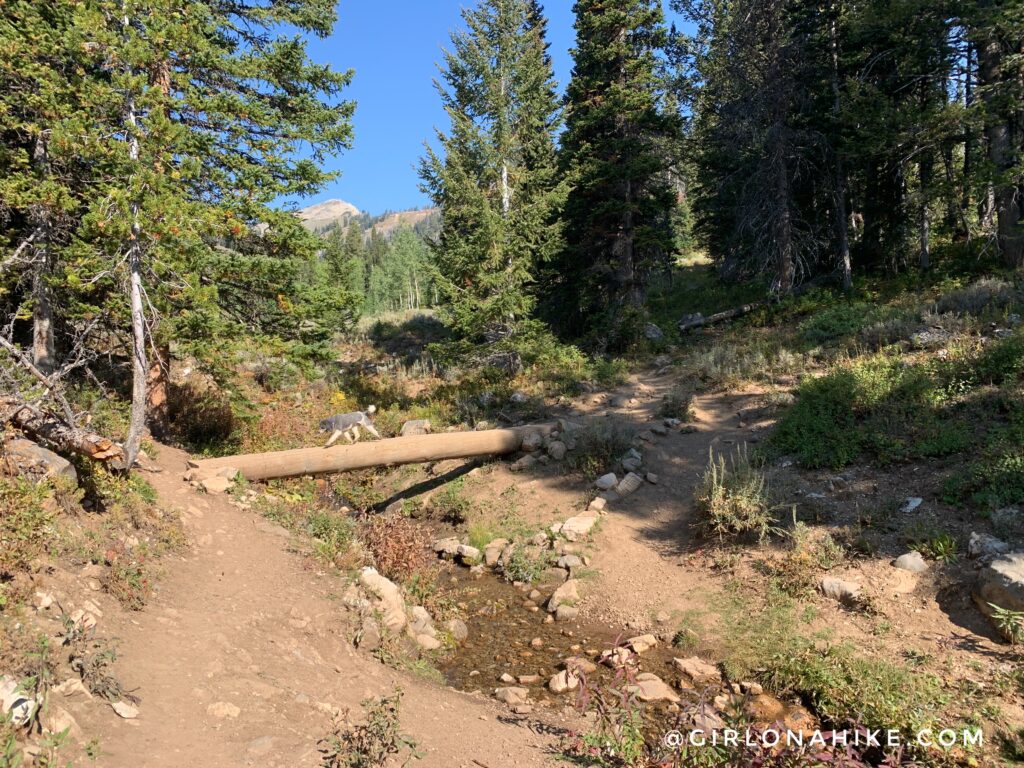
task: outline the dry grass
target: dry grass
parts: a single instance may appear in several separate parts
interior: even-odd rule
[[[720,539],[754,532],[762,539],[775,521],[771,512],[764,472],[752,462],[746,449],[743,445],[728,459],[723,455],[715,456],[713,452],[709,455],[709,462],[695,496],[696,507],[699,518],[698,527],[707,535],[716,535]]]
[[[377,570],[388,578],[401,583],[407,583],[416,577],[430,576],[436,569],[436,560],[429,548],[430,536],[428,531],[413,521],[399,515],[381,515],[369,518],[359,529],[359,538],[372,556]]]

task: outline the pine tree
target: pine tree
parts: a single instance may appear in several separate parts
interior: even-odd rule
[[[658,266],[669,263],[674,243],[672,224],[677,199],[670,182],[670,157],[661,149],[665,140],[677,134],[677,118],[662,108],[663,82],[658,73],[660,52],[668,41],[658,0],[578,0],[575,5],[577,38],[573,74],[567,93],[567,127],[561,143],[563,164],[571,185],[565,209],[566,250],[550,273],[552,318],[569,333],[580,335],[589,329],[598,343],[627,344],[645,300],[650,275]]]
[[[1021,199],[1024,177],[1021,171],[1021,163],[1024,158],[1024,126],[1021,119],[1021,105],[1024,100],[1024,65],[1021,54],[1024,49],[1024,22],[1019,3],[996,0],[976,0],[967,4],[966,22],[977,54],[977,72],[980,97],[975,105],[982,115],[985,141],[990,170],[986,172],[986,181],[991,190],[992,213],[995,219],[995,237],[1004,260],[1009,266],[1024,267],[1024,204]]]
[[[560,120],[551,61],[547,51],[545,18],[539,5],[532,0],[484,0],[477,9],[462,12],[468,30],[452,34],[452,51],[446,53],[438,89],[451,124],[449,133],[438,132],[441,154],[430,149],[420,168],[425,190],[442,212],[442,230],[434,248],[435,279],[445,315],[469,349],[488,345],[488,359],[516,366],[518,339],[527,332],[534,302],[530,289],[538,264],[552,257],[558,247],[558,230],[554,218],[560,202],[554,139]]]
[[[4,83],[14,85],[0,113],[5,144],[0,163],[15,171],[3,182],[4,236],[13,249],[6,262],[25,268],[12,282],[45,286],[49,315],[71,343],[53,345],[81,351],[98,329],[131,350],[132,422],[126,445],[127,459],[134,458],[143,425],[150,349],[166,349],[173,337],[186,353],[224,365],[213,349],[216,337],[267,329],[307,346],[324,338],[321,331],[312,332],[302,301],[329,307],[303,284],[315,255],[315,242],[290,214],[269,207],[277,197],[311,193],[332,176],[319,169],[318,160],[349,145],[352,105],[337,98],[350,76],[309,62],[303,41],[283,28],[324,35],[333,21],[333,8],[322,0],[266,5],[254,1],[223,4],[214,0],[90,0],[75,4],[18,3],[6,8],[0,38],[14,55],[0,71]],[[40,289],[10,294],[16,323],[4,330],[14,339],[23,310],[39,306]],[[62,369],[84,363],[77,353],[58,362]],[[45,258],[27,254],[45,241]],[[40,176],[61,182],[39,184]]]

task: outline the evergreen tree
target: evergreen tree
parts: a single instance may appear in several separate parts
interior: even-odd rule
[[[132,370],[132,421],[125,452],[133,460],[143,425],[150,349],[166,349],[172,337],[184,350],[217,364],[210,344],[215,337],[263,329],[290,336],[305,346],[322,341],[326,332],[303,316],[302,302],[322,303],[322,297],[303,288],[316,247],[292,215],[269,207],[280,196],[309,194],[330,178],[317,162],[349,145],[351,104],[337,99],[349,76],[309,62],[303,41],[283,28],[324,36],[330,29],[334,11],[324,0],[303,0],[286,4],[208,0],[89,0],[72,5],[17,2],[6,6],[0,39],[14,54],[0,71],[2,79],[13,86],[0,113],[4,140],[3,233],[13,252],[4,261],[4,283],[21,289],[6,293],[16,322],[5,330],[9,339],[17,339],[17,319],[39,303],[25,285],[46,285],[48,311],[76,350],[88,347],[87,335],[101,329],[110,337],[128,336]],[[57,361],[62,370],[82,363],[77,356]],[[42,177],[61,180],[29,193]],[[299,158],[298,148],[312,148],[311,157]]]
[[[343,228],[336,226],[331,228],[323,237],[323,256],[328,268],[328,280],[340,290],[346,291],[364,300],[367,292],[366,279],[366,254],[362,229],[358,223],[350,222]]]
[[[578,0],[575,5],[577,36],[572,79],[567,90],[567,127],[562,140],[562,160],[571,185],[565,209],[565,252],[549,274],[553,320],[576,336],[590,330],[599,343],[625,344],[635,332],[652,270],[669,262],[674,245],[673,222],[676,200],[670,177],[670,154],[664,151],[664,142],[678,134],[678,119],[662,108],[664,80],[659,75],[660,53],[668,41],[660,2],[653,0]]]
[[[689,145],[695,168],[698,233],[727,276],[740,278],[767,272],[776,291],[785,295],[804,279],[835,274],[845,289],[851,287],[853,266],[903,269],[916,248],[920,267],[929,268],[935,202],[941,194],[954,213],[960,209],[953,159],[956,142],[962,141],[965,106],[955,101],[949,82],[959,56],[953,43],[957,2],[918,0],[818,3],[805,0],[681,0],[674,5],[698,23],[698,32],[688,41],[690,112],[693,116]]]
[[[466,344],[465,350],[488,343],[488,359],[518,365],[516,345],[528,326],[534,301],[530,289],[538,264],[552,257],[559,245],[555,217],[561,195],[557,177],[554,138],[560,122],[551,61],[547,51],[546,23],[540,6],[532,0],[484,0],[477,9],[462,12],[468,30],[452,34],[452,50],[445,54],[439,91],[451,124],[449,133],[438,132],[441,154],[430,149],[420,168],[425,189],[442,212],[442,230],[433,250],[436,283],[447,319]]]
[[[985,172],[985,182],[990,191],[989,219],[994,218],[996,240],[1004,260],[1009,266],[1024,267],[1024,175],[1020,166],[1024,160],[1024,123],[1021,106],[1024,102],[1024,18],[1019,3],[1003,0],[975,0],[966,4],[965,21],[977,55],[977,74],[979,98],[974,106],[981,113],[988,163]]]

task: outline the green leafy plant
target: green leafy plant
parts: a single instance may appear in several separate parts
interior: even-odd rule
[[[385,768],[394,756],[406,755],[403,766],[420,757],[416,751],[416,742],[400,731],[400,706],[403,692],[398,688],[392,695],[364,700],[361,705],[365,711],[365,723],[353,724],[348,720],[348,712],[344,713],[335,724],[333,731],[318,743],[323,768]]]
[[[580,712],[592,714],[595,724],[586,732],[570,736],[563,744],[563,751],[572,758],[586,758],[587,763],[609,768],[640,765],[647,752],[643,727],[643,706],[631,687],[635,680],[635,670],[620,666],[611,681],[600,683],[592,682],[585,674],[581,673],[575,705]]]
[[[1003,608],[994,604],[988,603],[993,612],[992,618],[1000,632],[1009,639],[1011,643],[1015,645],[1024,640],[1024,612]]]
[[[455,525],[463,524],[468,520],[473,508],[473,502],[463,494],[465,484],[464,479],[460,478],[447,485],[433,496],[430,503],[432,512],[445,522]]]
[[[327,562],[334,562],[341,556],[348,552],[352,544],[355,528],[354,524],[350,518],[342,514],[324,510],[315,509],[310,511],[306,519],[305,526],[306,532],[314,539],[314,548],[318,557]]]
[[[536,581],[547,566],[546,558],[532,556],[521,546],[517,546],[512,552],[503,567],[503,575],[508,581],[528,583]]]
[[[958,541],[948,533],[941,533],[925,540],[912,543],[912,548],[928,558],[944,563],[954,563],[958,561]]]

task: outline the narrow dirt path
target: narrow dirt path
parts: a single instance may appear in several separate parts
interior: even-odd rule
[[[463,694],[394,671],[356,652],[343,634],[344,610],[338,597],[341,580],[315,571],[303,557],[288,550],[288,533],[252,513],[234,508],[225,497],[196,494],[181,478],[187,456],[178,450],[161,446],[158,463],[164,471],[149,476],[164,505],[181,510],[191,544],[178,562],[167,560],[157,594],[142,613],[106,612],[102,633],[120,639],[117,672],[127,688],[135,688],[142,701],[137,720],[121,720],[106,707],[94,707],[79,721],[87,733],[97,736],[102,752],[101,764],[109,768],[256,766],[289,768],[320,765],[317,742],[330,728],[333,712],[349,707],[358,719],[360,700],[402,687],[406,694],[402,708],[403,730],[417,740],[424,757],[419,766],[550,766],[552,737],[535,733],[526,726],[497,720],[503,713],[490,700]]]
[[[703,606],[710,597],[708,580],[700,569],[683,568],[688,557],[701,547],[693,529],[693,492],[707,464],[710,449],[726,452],[743,443],[757,440],[763,433],[742,422],[738,412],[755,404],[761,392],[703,394],[694,399],[695,430],[686,432],[671,431],[643,447],[645,469],[658,475],[658,485],[649,485],[622,501],[611,504],[594,539],[598,570],[583,599],[592,616],[610,624],[649,626],[657,613],[677,614]],[[610,413],[609,417],[637,429],[656,421],[661,396],[674,383],[673,378],[651,378],[644,395],[634,400],[638,401]],[[626,394],[637,390],[634,382]]]

